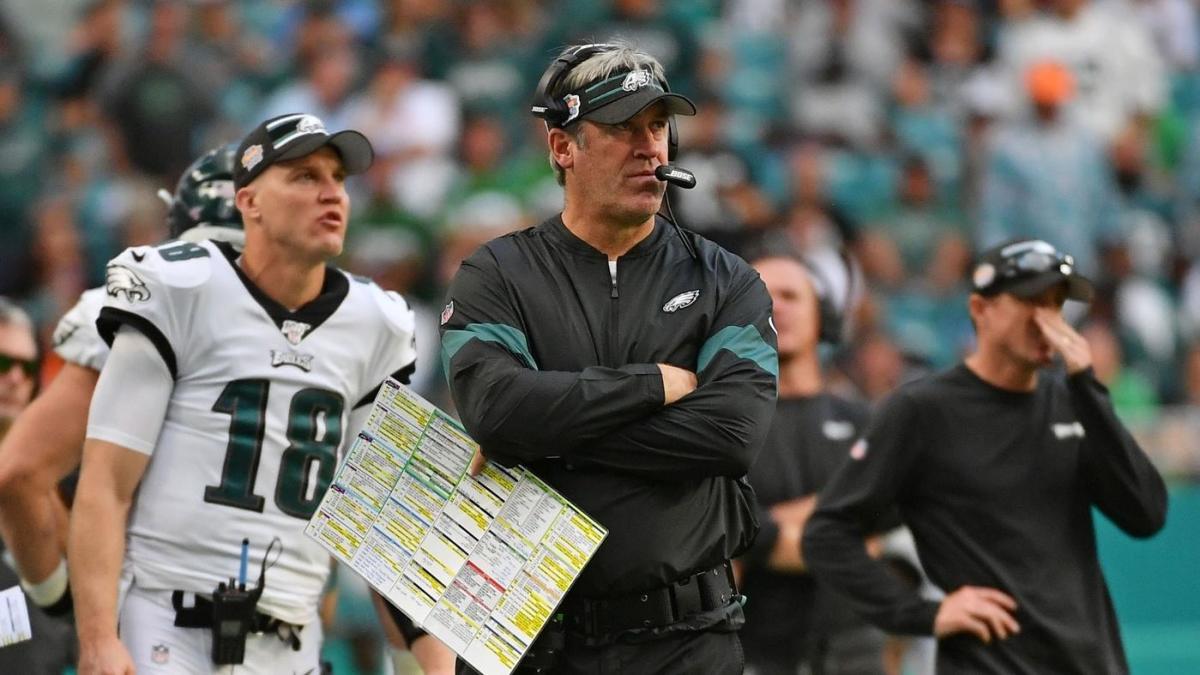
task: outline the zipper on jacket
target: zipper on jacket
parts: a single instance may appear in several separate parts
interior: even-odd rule
[[[610,303],[608,349],[608,365],[613,368],[618,365],[619,332],[618,319],[619,296],[617,278],[617,264],[614,260],[610,267]]]

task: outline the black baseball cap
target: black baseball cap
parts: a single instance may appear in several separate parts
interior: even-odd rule
[[[696,108],[693,102],[683,95],[667,91],[659,80],[647,69],[638,68],[631,70],[623,70],[603,79],[589,83],[564,97],[568,113],[564,125],[581,118],[604,124],[616,124],[624,122],[658,101],[666,102],[667,114],[696,115]]]
[[[1093,287],[1090,281],[1077,273],[1075,261],[1071,255],[1062,253],[1047,241],[1035,239],[1018,239],[986,249],[979,257],[972,272],[972,288],[974,292],[987,296],[1006,293],[1023,298],[1033,297],[1058,284],[1066,284],[1068,298],[1089,303],[1093,296]]]
[[[291,113],[269,119],[259,125],[244,138],[236,151],[233,177],[236,190],[246,186],[272,165],[278,162],[304,157],[327,145],[334,147],[340,156],[345,172],[349,175],[362,174],[372,165],[374,154],[371,144],[362,133],[352,130],[345,130],[330,134],[320,119],[314,115],[303,113]]]

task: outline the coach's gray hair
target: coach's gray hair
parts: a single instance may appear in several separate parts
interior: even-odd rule
[[[664,68],[657,59],[622,40],[615,40],[605,43],[614,47],[592,55],[572,68],[547,95],[552,99],[559,99],[571,92],[579,89],[587,83],[604,79],[618,72],[640,69],[647,70],[659,81],[665,81]],[[578,146],[584,145],[579,123],[580,119],[563,128],[574,140]],[[549,161],[555,172],[556,180],[559,185],[565,185],[565,171],[549,154]],[[564,57],[577,46],[572,46],[563,50],[555,59]]]
[[[0,296],[0,325],[19,325],[27,327],[32,331],[33,329],[33,323],[30,317],[21,307],[5,296]]]

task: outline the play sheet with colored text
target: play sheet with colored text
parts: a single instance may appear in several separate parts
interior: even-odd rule
[[[505,468],[489,461],[477,477],[467,473],[477,446],[456,421],[396,380],[388,380],[381,388],[365,425],[356,438],[305,531],[423,628],[442,641],[484,675],[509,675],[608,532],[523,467]]]

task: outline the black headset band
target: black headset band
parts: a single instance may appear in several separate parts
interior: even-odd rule
[[[595,54],[616,49],[615,45],[607,43],[596,43],[576,46],[559,56],[545,72],[539,82],[531,110],[535,116],[541,117],[549,126],[561,126],[568,114],[562,103],[551,98],[551,93],[575,66]]]

